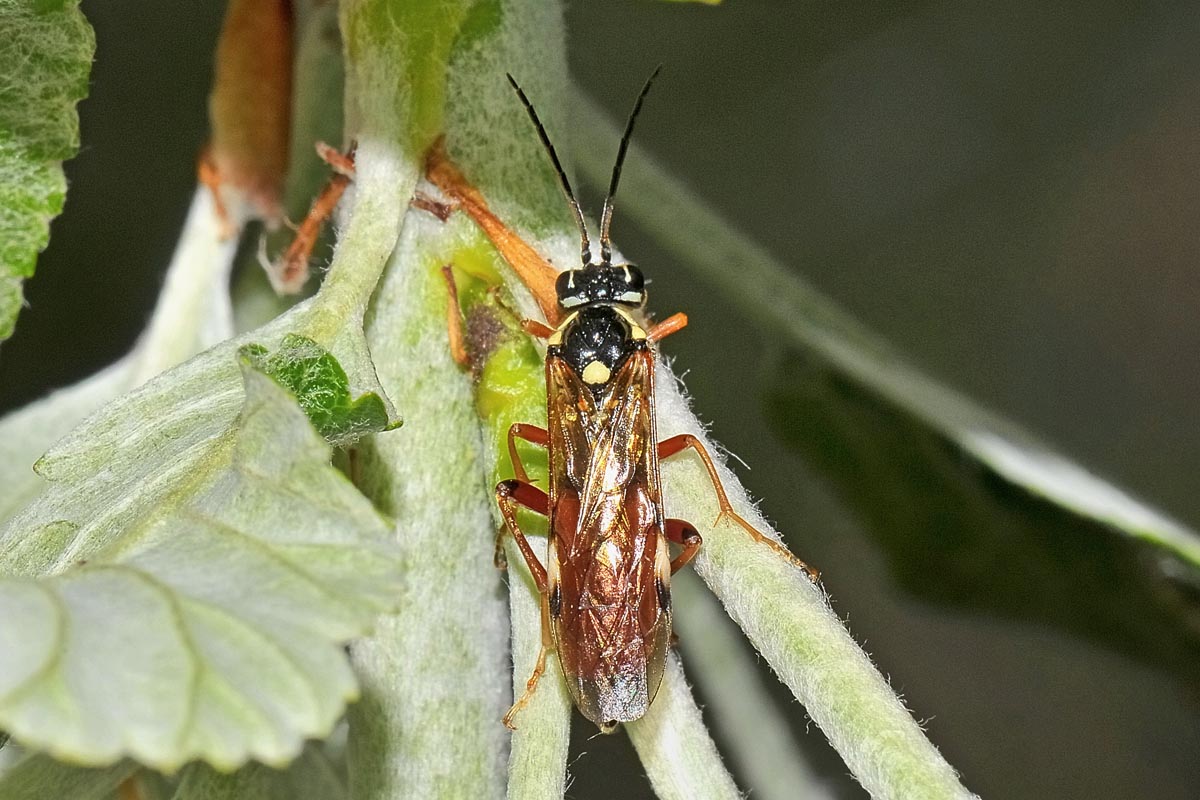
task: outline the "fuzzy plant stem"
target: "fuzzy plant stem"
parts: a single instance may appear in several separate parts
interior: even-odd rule
[[[674,620],[692,674],[707,700],[711,718],[728,745],[731,759],[758,800],[831,800],[832,792],[821,784],[820,778],[808,767],[799,743],[789,727],[784,711],[770,695],[739,630],[705,584],[689,569],[673,576],[671,588],[675,611]]]
[[[673,653],[668,656],[667,666],[659,692],[644,718],[625,726],[657,795],[663,800],[736,800],[741,796],[732,778],[726,769],[705,725],[699,708],[695,702],[678,657]]]
[[[560,800],[566,791],[567,781],[565,766],[568,754],[572,708],[558,659],[552,655],[547,660],[546,669],[535,695],[516,720],[517,730],[513,732],[509,768],[508,800]],[[509,594],[513,667],[512,677],[513,697],[520,696],[533,669],[541,641],[540,602],[531,577],[514,542],[509,540],[506,551],[509,565]],[[539,537],[532,539],[539,553],[544,553],[544,538]]]
[[[694,567],[769,664],[803,704],[865,789],[878,798],[963,798],[972,796],[959,782],[956,772],[934,747],[885,680],[831,610],[824,592],[802,571],[765,544],[754,540],[739,524],[721,514],[710,480],[700,460],[689,453],[667,461],[662,466],[668,516],[683,516],[693,523],[705,540]],[[679,387],[664,367],[660,371],[658,395],[660,432],[664,437],[684,433],[705,438]],[[716,465],[735,511],[753,526],[778,541],[778,535],[751,504],[738,480],[723,464]]]
[[[395,521],[397,540],[405,553],[406,587],[399,613],[381,620],[374,635],[353,647],[354,660],[364,697],[350,712],[353,797],[383,800],[398,797],[502,797],[506,732],[500,721],[505,708],[506,617],[492,560],[492,522],[469,381],[451,360],[446,329],[446,292],[438,271],[419,257],[421,235],[437,235],[435,220],[410,219],[376,298],[366,332],[381,383],[405,416],[405,426],[397,435],[380,437],[362,452],[363,488]]]
[[[361,145],[371,129],[394,142],[405,166],[403,179],[381,188],[380,201],[399,208],[380,223],[402,231],[366,320],[366,337],[380,383],[405,418],[405,428],[359,449],[355,468],[361,488],[394,520],[396,540],[404,553],[407,579],[399,613],[380,619],[374,635],[354,645],[352,656],[363,699],[351,709],[349,748],[352,796],[358,800],[389,800],[399,796],[497,798],[504,794],[504,763],[509,735],[500,722],[506,706],[506,613],[492,558],[493,524],[469,377],[451,360],[447,330],[447,292],[435,253],[448,233],[433,215],[408,209],[424,153],[444,127],[449,63],[470,3],[421,3],[362,0],[343,5],[341,19],[352,91],[347,104],[347,130]],[[357,192],[367,191],[360,167]],[[357,200],[352,214],[359,215],[363,200]]]

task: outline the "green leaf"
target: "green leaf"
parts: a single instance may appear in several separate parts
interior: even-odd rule
[[[126,396],[85,423],[38,462],[51,486],[0,532],[0,642],[0,726],[24,744],[70,762],[97,767],[127,756],[167,772],[198,758],[228,770],[253,758],[272,765],[286,765],[307,738],[326,736],[357,689],[341,644],[367,630],[375,614],[392,606],[398,589],[398,564],[386,525],[363,497],[329,463],[330,450],[289,395],[265,375],[243,364],[244,389],[226,380],[238,370],[231,346],[216,348]]]
[[[61,212],[67,189],[61,163],[77,153],[79,142],[76,102],[86,95],[95,37],[74,0],[0,0],[0,135],[0,342],[10,336],[23,301],[21,282],[33,274],[37,255],[48,243],[50,220]]]
[[[293,394],[316,429],[335,447],[348,447],[366,434],[399,428],[400,422],[390,422],[386,406],[378,394],[369,392],[352,401],[347,376],[335,357],[311,339],[297,334],[287,334],[278,350],[270,355],[266,348],[256,344],[245,345],[239,351],[240,357],[270,377]]]
[[[170,770],[197,758],[228,770],[254,759],[279,767],[297,755],[305,738],[325,736],[357,690],[341,644],[366,631],[377,612],[395,606],[399,567],[389,526],[329,462],[330,449],[289,394],[263,373],[238,367],[237,348],[255,341],[275,348],[289,331],[309,337],[335,354],[353,386],[379,390],[361,326],[367,304],[395,242],[417,171],[386,146],[364,140],[358,150],[359,180],[333,262],[319,293],[263,327],[210,349],[103,407],[56,444],[35,466],[49,485],[0,531],[0,585],[0,679],[0,727],[23,743],[78,764],[106,764],[126,754],[158,769]]]

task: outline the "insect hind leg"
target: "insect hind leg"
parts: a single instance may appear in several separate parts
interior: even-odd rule
[[[689,448],[695,451],[702,461],[709,475],[718,503],[720,511],[713,525],[719,524],[722,519],[727,518],[732,520],[745,530],[753,539],[768,546],[778,554],[807,573],[811,580],[818,581],[820,576],[819,572],[797,557],[781,543],[764,534],[735,512],[729,500],[711,457],[701,441],[691,434],[681,434],[662,441],[658,446],[658,455],[660,459],[669,458]]]

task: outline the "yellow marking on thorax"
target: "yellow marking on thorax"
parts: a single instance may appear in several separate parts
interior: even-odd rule
[[[561,346],[566,329],[573,323],[580,312],[576,311],[568,315],[559,325],[547,340],[549,346]],[[631,338],[635,340],[643,340],[647,338],[646,332],[631,315],[624,309],[614,305],[614,310],[628,321],[631,327]]]
[[[643,340],[647,338],[646,332],[630,314],[625,309],[618,307],[614,307],[614,310],[628,321],[631,327],[631,338],[634,340]]]
[[[581,377],[585,383],[596,385],[601,385],[607,382],[611,376],[611,371],[606,365],[599,361],[595,360],[587,365],[584,369]]]
[[[547,341],[547,346],[560,346],[566,329],[575,319],[578,315],[577,311],[567,316],[554,331]]]

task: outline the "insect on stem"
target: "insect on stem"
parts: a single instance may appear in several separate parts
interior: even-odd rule
[[[654,382],[657,342],[688,325],[684,313],[673,315],[646,330],[641,320],[646,298],[644,277],[636,265],[613,262],[609,236],[615,195],[636,118],[659,70],[655,71],[639,94],[620,144],[600,225],[600,261],[593,261],[584,217],[549,137],[524,91],[508,76],[537,130],[576,219],[581,238],[581,265],[557,275],[548,263],[489,211],[483,197],[450,162],[440,141],[428,155],[429,179],[476,221],[537,298],[551,325],[526,319],[521,327],[546,342],[547,428],[517,422],[508,430],[508,448],[516,477],[498,483],[495,496],[506,526],[529,568],[539,592],[543,636],[536,667],[504,721],[509,725],[535,692],[550,649],[557,654],[572,698],[580,711],[606,733],[645,714],[661,684],[672,639],[671,575],[695,558],[703,539],[690,522],[665,518],[659,461],[692,448],[708,470],[723,518],[737,521],[749,535],[806,569],[806,565],[733,512],[709,454],[699,440],[687,434],[657,441]],[[517,438],[547,449],[549,469],[548,492],[531,484],[515,443]],[[549,517],[549,539],[543,565],[516,520],[518,507]],[[668,541],[682,548],[672,559]]]

